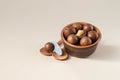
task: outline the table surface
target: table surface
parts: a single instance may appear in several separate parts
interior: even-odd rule
[[[112,80],[116,79],[119,80],[120,78],[119,73],[120,75],[120,35],[119,37],[120,31],[120,0],[0,0],[0,80]],[[82,21],[90,23],[95,25],[101,30],[102,34],[102,39],[96,50],[94,54],[89,57],[84,59],[80,58],[70,57],[68,60],[64,61],[60,61],[56,60],[52,57],[47,57],[42,55],[39,51],[40,48],[43,47],[46,42],[51,41],[57,41],[61,39],[60,34],[63,27],[72,22],[80,22],[78,21],[82,22]]]

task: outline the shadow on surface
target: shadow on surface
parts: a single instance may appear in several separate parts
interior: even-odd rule
[[[120,58],[119,47],[110,45],[107,45],[100,43],[97,48],[95,52],[88,58],[90,59],[101,60],[106,61],[110,61],[119,62],[120,60]]]

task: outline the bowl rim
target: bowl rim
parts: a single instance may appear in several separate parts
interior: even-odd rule
[[[66,44],[72,47],[77,48],[88,48],[94,46],[100,42],[102,35],[100,31],[97,27],[92,24],[95,28],[98,34],[99,34],[99,39],[98,37],[97,41],[90,45],[84,46],[80,46],[71,44],[65,40],[67,39],[64,38],[63,31],[64,29],[69,26],[75,23],[85,24],[89,24],[91,23],[83,22],[75,22],[71,23],[67,25],[62,29],[61,34],[61,38],[65,44]]]

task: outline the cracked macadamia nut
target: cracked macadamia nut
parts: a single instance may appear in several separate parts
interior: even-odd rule
[[[67,37],[67,41],[72,44],[77,44],[78,42],[78,37],[73,34],[72,34]]]
[[[77,32],[76,28],[72,27],[66,27],[63,31],[63,33],[66,39],[70,34],[76,34]]]
[[[52,52],[54,49],[54,45],[52,43],[48,42],[49,43],[46,43],[44,47],[47,52]]]
[[[95,28],[90,24],[85,24],[83,28],[83,30],[85,30],[87,32],[93,30]]]
[[[89,37],[85,36],[86,37],[82,37],[80,41],[80,45],[82,46],[86,46],[92,44],[92,41]]]
[[[71,30],[71,34],[76,34],[77,32],[76,28],[72,27],[71,26],[70,32]]]
[[[88,33],[88,37],[90,37],[94,43],[98,38],[98,33],[95,31],[89,31]]]
[[[82,30],[83,27],[82,24],[78,23],[75,23],[71,25],[76,28],[78,30]]]
[[[67,27],[63,30],[63,33],[66,39],[70,34],[71,34],[70,29],[71,28]]]

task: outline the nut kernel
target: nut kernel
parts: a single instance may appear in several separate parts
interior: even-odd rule
[[[84,36],[85,35],[85,31],[83,30],[78,30],[77,34],[75,35],[80,38]]]

